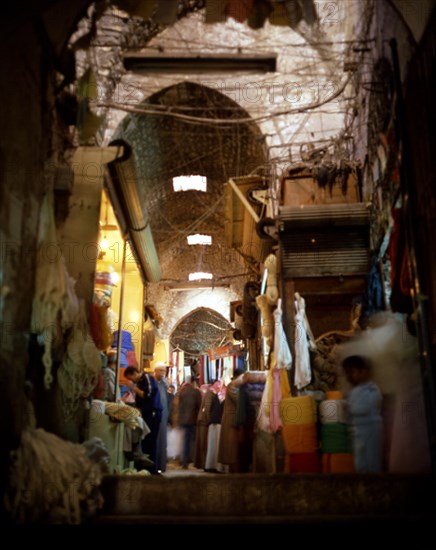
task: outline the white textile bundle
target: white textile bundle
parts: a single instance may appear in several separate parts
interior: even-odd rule
[[[14,452],[13,461],[9,479],[9,488],[5,498],[6,510],[17,524],[40,523],[79,524],[84,515],[88,516],[96,513],[103,503],[103,499],[98,488],[103,474],[99,465],[87,458],[85,446],[65,441],[56,436],[41,429],[30,429],[22,432],[20,448]]]

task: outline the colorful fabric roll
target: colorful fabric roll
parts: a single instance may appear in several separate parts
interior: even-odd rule
[[[341,453],[331,454],[327,453],[322,455],[322,473],[354,473],[355,469],[354,458],[352,454],[348,453]]]
[[[341,391],[333,390],[329,390],[331,391],[326,391],[325,396],[326,400],[343,400],[343,394]]]
[[[309,395],[304,396],[294,397],[288,397],[280,401],[280,414],[284,425],[297,425],[316,424],[316,405],[313,396]]]
[[[316,424],[293,424],[291,425],[284,425],[282,429],[282,436],[286,454],[315,453],[319,447],[317,436]]]
[[[317,473],[321,472],[321,458],[318,452],[314,452],[311,453],[287,454],[285,458],[284,473]]]
[[[322,453],[351,453],[352,449],[349,426],[346,424],[338,423],[336,424],[327,424],[321,425],[321,449]]]
[[[346,423],[346,404],[344,400],[325,400],[320,403],[319,410],[320,420],[321,424]]]

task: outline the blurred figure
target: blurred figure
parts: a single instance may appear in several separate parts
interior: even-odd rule
[[[423,392],[424,383],[421,374],[419,359],[420,354],[418,340],[414,334],[414,327],[405,315],[383,312],[369,317],[366,329],[346,343],[342,344],[338,350],[339,357],[343,359],[347,356],[358,355],[369,358],[371,365],[371,377],[382,393],[383,398],[382,411],[384,439],[384,466],[390,472],[414,473],[421,474],[431,472],[431,464],[425,403]]]
[[[353,453],[357,472],[381,472],[383,456],[383,435],[381,411],[382,396],[378,386],[371,379],[371,368],[369,360],[359,355],[352,355],[344,359],[342,363],[347,379],[353,387],[347,397],[349,420],[352,428],[353,440]]]
[[[196,430],[195,445],[194,466],[198,469],[204,469],[205,465],[207,450],[207,445],[208,431],[210,420],[210,415],[212,400],[212,394],[207,390],[210,388],[210,384],[204,384],[199,388],[202,395],[202,400],[200,409],[197,417]]]
[[[117,391],[115,391],[116,377],[117,358],[117,354],[116,350],[110,350],[107,354],[108,361],[107,366],[104,372],[104,399],[111,402],[120,400],[120,392],[119,385],[117,385]]]
[[[156,460],[156,467],[158,472],[165,472],[167,465],[167,431],[169,416],[168,386],[166,379],[166,373],[167,365],[164,363],[157,363],[154,367],[154,377],[158,386],[162,408],[162,414],[157,441]]]
[[[243,381],[243,376],[244,370],[236,368],[232,380],[227,387],[223,408],[219,445],[218,458],[219,463],[227,465],[230,473],[235,473],[240,472],[240,451],[241,429],[235,426],[238,396],[240,387]]]
[[[195,431],[198,413],[201,405],[201,393],[199,389],[195,388],[191,382],[191,378],[187,376],[185,384],[180,389],[178,397],[178,423],[183,429],[183,447],[181,461],[182,468],[187,469],[189,464],[192,460],[195,437]]]
[[[172,384],[168,386],[168,391],[167,389],[168,395],[167,394],[168,404],[168,410],[169,422],[171,423],[170,419],[172,414],[173,403],[175,396],[175,386]]]
[[[221,384],[218,380],[208,389],[207,393],[211,396],[207,445],[207,450],[204,468],[206,472],[221,472],[223,469],[222,465],[218,462],[218,454],[221,426],[221,422],[223,407],[223,403],[219,400],[219,395]]]
[[[130,366],[125,369],[124,375],[129,388],[135,393],[136,399],[136,405],[141,411],[142,416],[151,431],[142,441],[142,450],[144,454],[148,455],[153,464],[150,468],[150,473],[157,474],[157,442],[162,414],[162,407],[158,385],[154,377],[147,373],[143,372],[138,372],[135,367]]]
[[[169,460],[181,460],[183,445],[183,428],[179,427],[178,412],[180,391],[174,392],[176,386],[170,385],[168,396],[170,401],[169,410],[170,408],[169,417],[169,422],[167,438],[167,455]]]

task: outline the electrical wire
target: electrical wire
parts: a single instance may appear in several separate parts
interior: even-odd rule
[[[263,121],[282,116],[303,113],[316,108],[327,104],[341,95],[344,91],[350,80],[349,75],[344,84],[329,98],[314,104],[293,109],[284,110],[261,116],[236,119],[229,119],[198,117],[176,113],[169,111],[157,111],[153,109],[144,109],[111,102],[98,102],[97,106],[123,111],[135,114],[154,116],[161,116],[180,119],[188,123],[214,125],[244,124]]]

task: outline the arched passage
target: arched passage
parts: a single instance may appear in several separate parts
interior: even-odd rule
[[[204,307],[199,307],[188,314],[178,321],[171,334],[170,339],[170,345],[172,349],[178,347],[184,350],[188,356],[196,356],[203,353],[206,353],[209,349],[223,345],[227,342],[232,328],[229,322],[218,312],[212,309]]]
[[[226,284],[226,288],[215,288],[212,294],[203,292],[201,304],[215,308],[216,295],[226,294],[227,304],[242,294],[243,285],[251,276],[238,254],[226,245],[224,223],[225,213],[224,186],[229,177],[248,174],[265,163],[267,155],[263,136],[255,122],[248,122],[225,125],[214,125],[213,120],[207,123],[192,123],[177,117],[128,114],[119,125],[114,136],[128,142],[132,148],[156,246],[162,271],[162,282],[148,286],[148,300],[157,305],[166,325],[164,332],[169,335],[171,322],[185,313],[190,301],[195,298],[194,293],[168,293],[168,285],[186,282],[191,272],[200,271],[213,273],[213,280]],[[154,93],[140,107],[152,104],[171,108],[173,115],[193,113],[198,117],[211,118],[250,119],[249,114],[230,98],[214,89],[193,82],[182,82]],[[173,176],[199,174],[207,178],[207,192],[195,191],[174,192],[172,184]],[[212,245],[188,245],[187,236],[194,233],[208,234],[212,237]],[[222,307],[216,307],[226,317]]]

